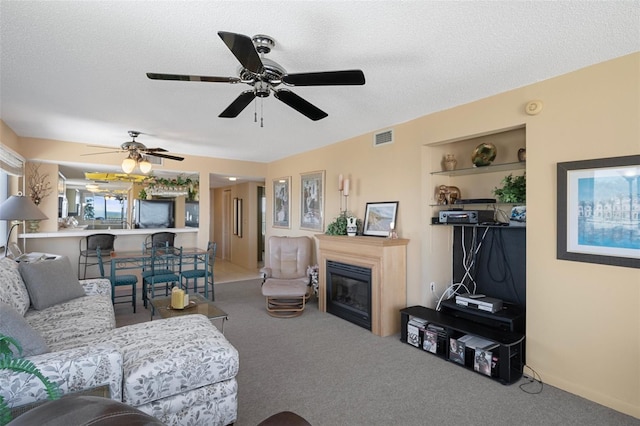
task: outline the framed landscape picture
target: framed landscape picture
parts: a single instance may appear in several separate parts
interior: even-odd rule
[[[398,206],[398,201],[393,202],[387,202],[367,203],[366,208],[363,235],[368,236],[380,236],[387,237],[392,229],[396,229],[396,218]]]
[[[557,255],[558,259],[636,268],[640,268],[640,155],[557,163]]]
[[[324,206],[324,189],[325,171],[315,171],[301,174],[301,206],[300,229],[318,231],[323,232]]]
[[[273,180],[273,227],[286,228],[290,228],[290,177],[283,177]]]

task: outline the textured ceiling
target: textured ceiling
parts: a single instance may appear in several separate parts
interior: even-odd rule
[[[635,1],[573,2],[341,1],[66,1],[5,1],[0,2],[1,118],[20,136],[64,140],[83,144],[116,147],[128,139],[127,131],[133,129],[146,133],[137,140],[149,146],[161,146],[175,154],[191,154],[267,162],[376,130],[640,50],[640,3]],[[146,79],[145,72],[225,76],[235,76],[238,62],[216,34],[221,30],[250,35],[269,34],[277,44],[267,57],[278,62],[290,73],[361,68],[367,78],[364,86],[290,88],[294,92],[328,113],[328,117],[315,123],[271,96],[256,104],[264,112],[264,128],[255,123],[252,104],[233,120],[217,117],[247,86],[240,84],[158,81]]]

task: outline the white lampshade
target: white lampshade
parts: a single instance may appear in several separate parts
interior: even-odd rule
[[[33,221],[48,219],[48,218],[35,204],[32,200],[20,194],[11,196],[0,205],[0,220],[14,221],[8,233],[5,248],[5,256],[8,252],[8,247],[13,229],[19,225],[21,220],[35,220]]]
[[[138,163],[140,170],[143,174],[148,174],[152,169],[152,164],[145,158],[144,157],[143,160]]]
[[[133,159],[128,157],[124,159],[121,166],[123,171],[128,174],[132,172],[135,169],[136,165],[136,161]]]
[[[21,195],[13,195],[3,202],[0,206],[0,220],[43,220],[48,218],[29,198]]]

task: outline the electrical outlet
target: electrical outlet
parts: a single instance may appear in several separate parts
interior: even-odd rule
[[[430,291],[433,293],[435,293],[436,289],[436,284],[435,282],[431,282],[430,285]]]

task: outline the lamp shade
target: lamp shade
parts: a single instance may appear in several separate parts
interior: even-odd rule
[[[138,163],[140,170],[143,174],[148,174],[152,169],[152,165],[145,157],[143,160]]]
[[[136,166],[136,162],[133,158],[129,158],[129,157],[124,159],[121,166],[123,171],[128,174],[132,172],[135,168]]]
[[[43,220],[48,218],[29,198],[21,195],[13,195],[3,202],[0,206],[0,220]]]

